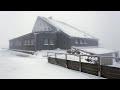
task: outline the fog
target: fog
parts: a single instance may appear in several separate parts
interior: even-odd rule
[[[99,42],[100,46],[110,49],[111,49],[115,50],[120,51],[120,40],[119,42],[120,36],[120,12],[118,11],[0,11],[0,47],[3,48],[8,48],[9,43],[8,41],[13,38],[24,35],[25,34],[32,32],[33,27],[37,18],[37,16],[41,16],[46,17],[52,16],[53,18],[53,19],[65,22],[77,28],[90,34],[99,39]]]

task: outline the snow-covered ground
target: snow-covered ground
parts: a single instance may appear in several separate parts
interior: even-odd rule
[[[62,67],[48,63],[47,61],[46,52],[48,51],[41,51],[37,53],[37,57],[36,55],[31,55],[25,54],[18,52],[8,50],[4,49],[0,49],[0,79],[103,79],[103,78],[88,74],[72,70],[64,68],[65,67]],[[63,50],[56,50],[56,52],[66,52]],[[52,50],[51,51],[52,53]]]

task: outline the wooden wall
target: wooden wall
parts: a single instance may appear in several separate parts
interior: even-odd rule
[[[62,32],[58,32],[60,33],[57,33],[57,43],[56,41],[57,45],[57,48],[64,49],[70,49],[71,47],[71,41],[70,37]]]
[[[9,43],[13,42],[12,43],[15,45],[11,46],[9,44],[9,48],[12,49],[16,49],[25,50],[29,50],[34,51],[35,49],[35,45],[27,45],[23,44],[26,42],[24,41],[30,39],[28,40],[32,39],[36,40],[35,39],[34,33],[30,33],[25,35],[24,35],[20,37],[10,40]],[[21,45],[20,46],[16,46],[15,43],[18,41],[22,42],[21,43]]]
[[[57,40],[56,36],[56,32],[51,32],[47,31],[49,32],[41,32],[37,35],[36,42],[37,40],[36,46],[37,50],[50,50],[58,48],[56,46],[56,40]],[[44,39],[53,39],[54,41],[54,45],[44,45]]]

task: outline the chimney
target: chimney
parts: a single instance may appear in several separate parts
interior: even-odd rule
[[[50,15],[49,19],[53,19],[52,15],[51,17]]]

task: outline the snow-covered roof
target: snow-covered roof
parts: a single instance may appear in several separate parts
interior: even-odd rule
[[[116,51],[108,49],[101,47],[79,47],[73,46],[74,48],[82,50],[86,52],[87,52],[95,54],[104,54],[116,52]]]
[[[41,18],[49,23],[57,28],[57,30],[63,31],[65,33],[72,37],[76,37],[85,38],[90,38],[98,40],[98,39],[80,30],[75,28],[74,27],[67,24],[63,22],[52,19],[43,17],[38,17]]]

